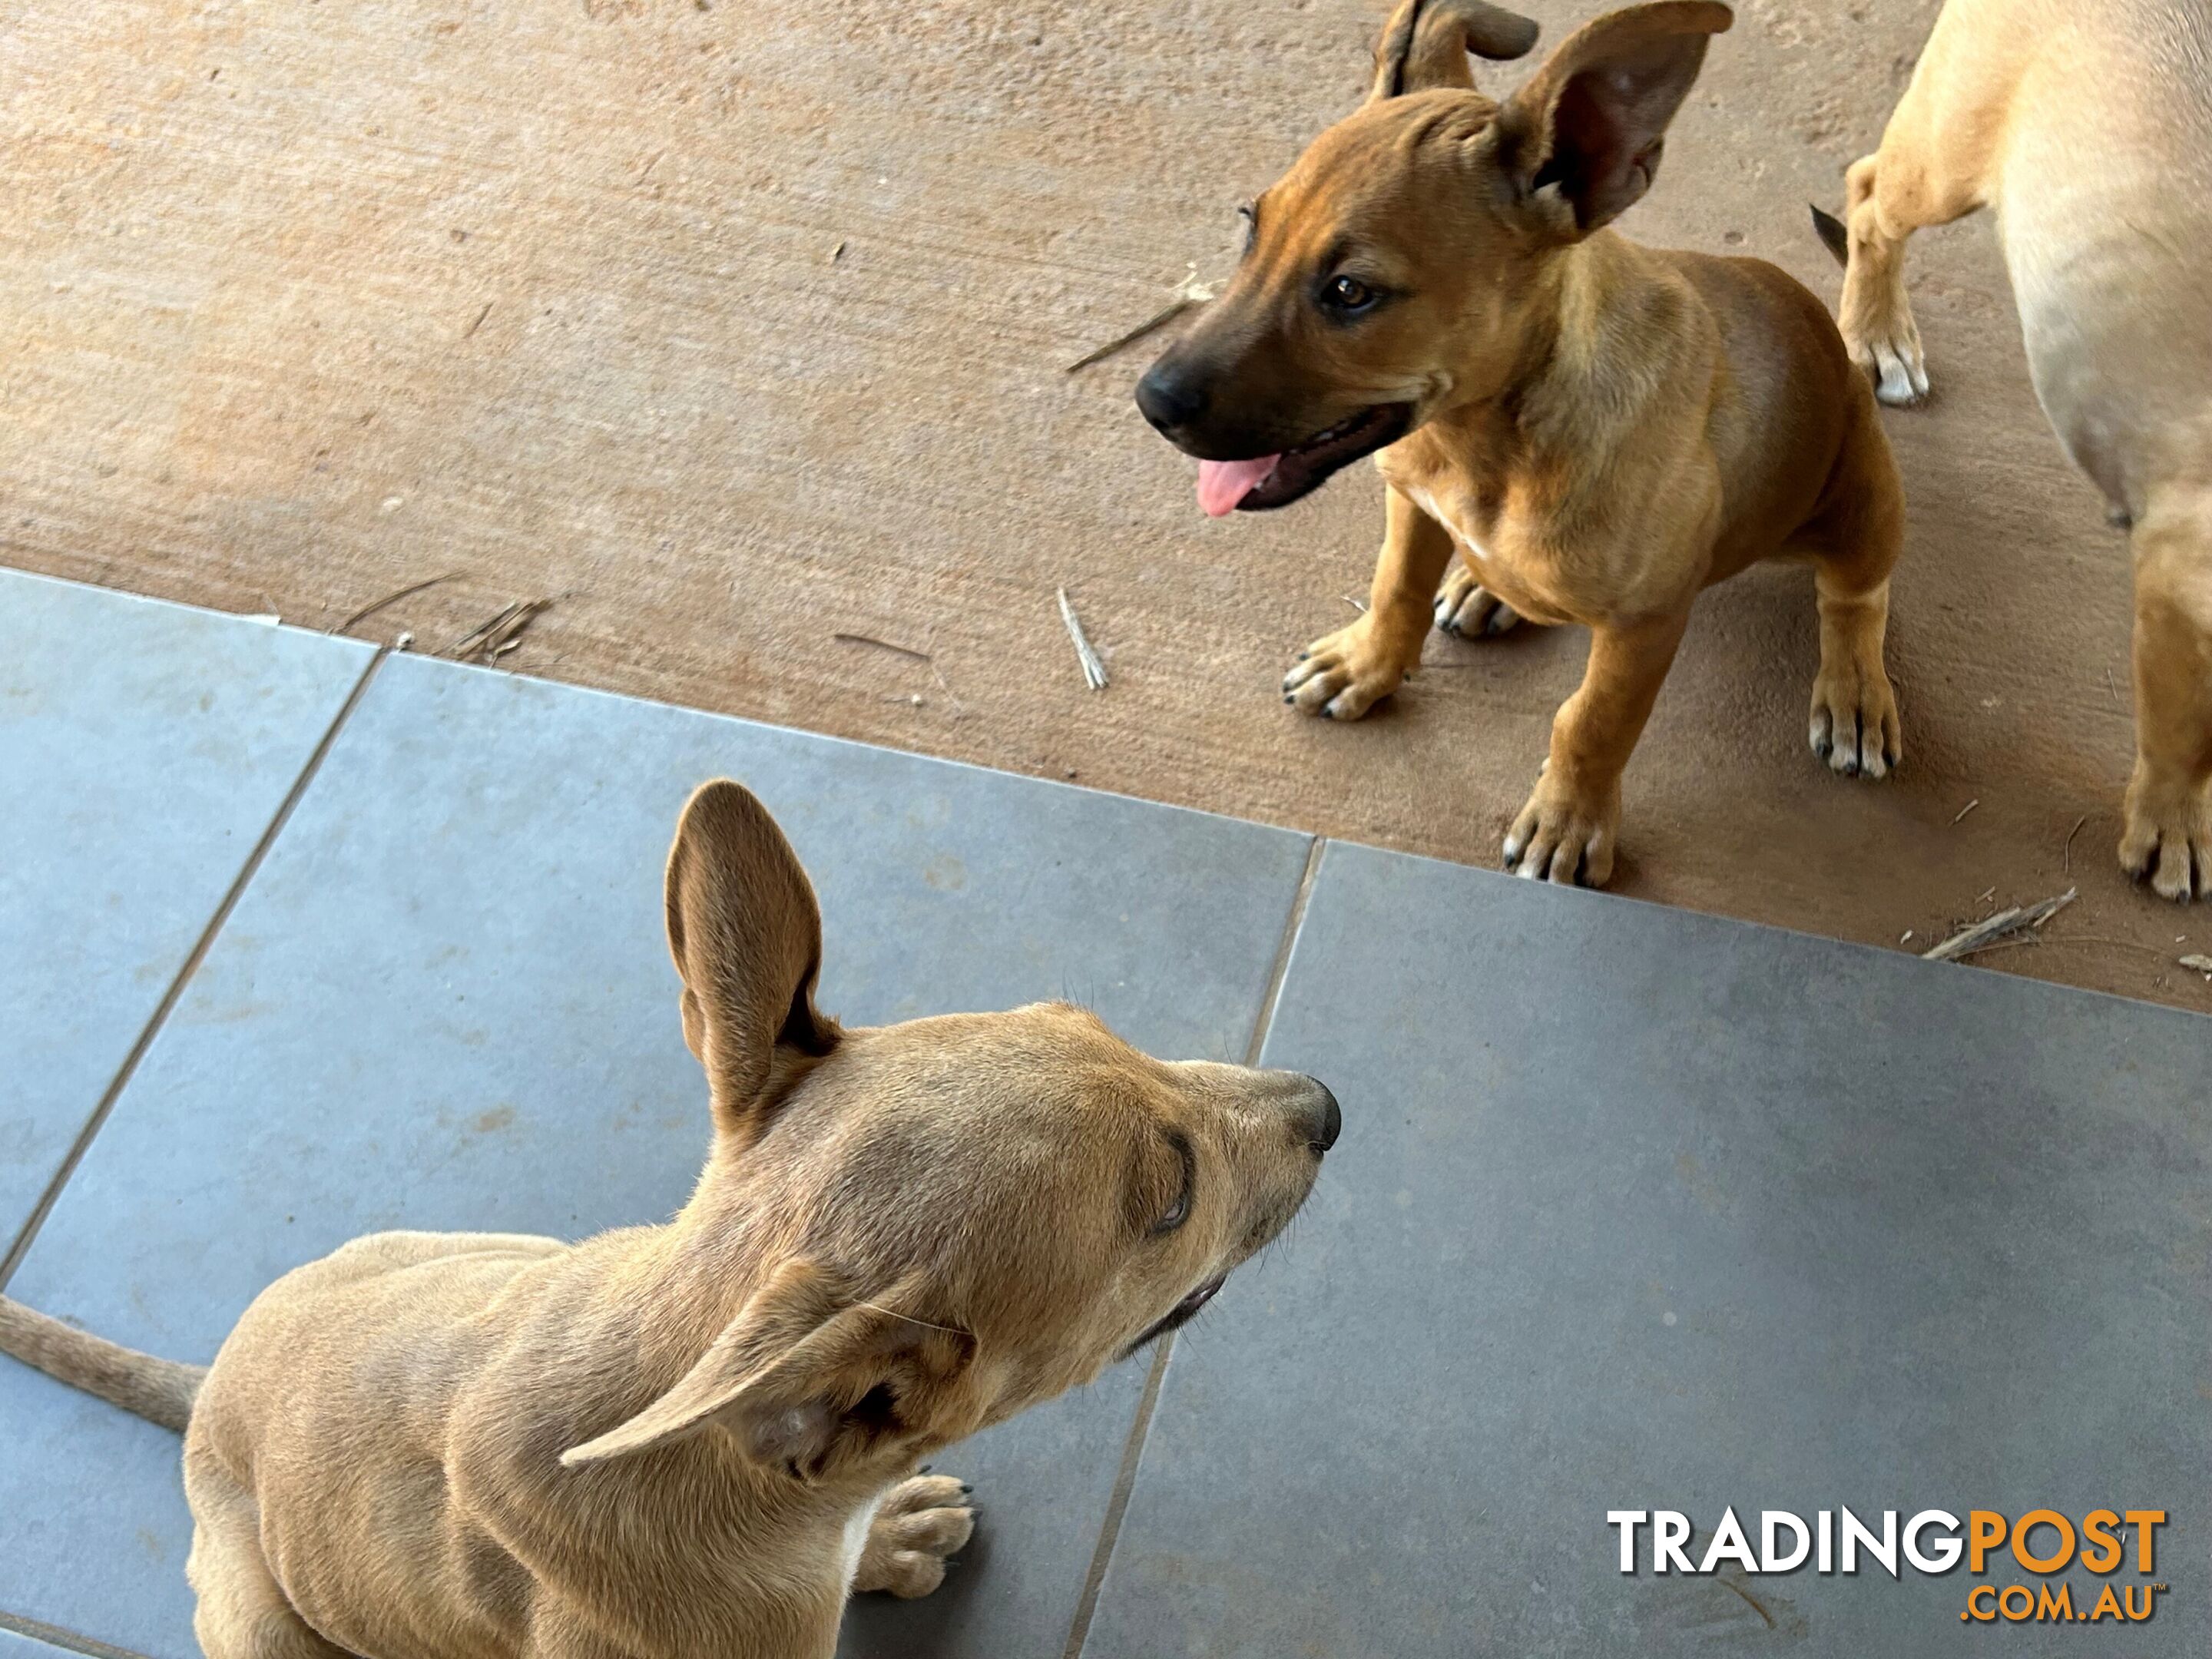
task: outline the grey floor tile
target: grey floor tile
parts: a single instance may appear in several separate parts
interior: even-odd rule
[[[77,1655],[47,1642],[0,1626],[0,1659],[79,1659]]]
[[[418,659],[387,659],[39,1237],[15,1282],[17,1295],[124,1340],[185,1358],[206,1358],[250,1297],[274,1276],[358,1233],[393,1226],[539,1231],[569,1236],[669,1214],[686,1197],[706,1147],[703,1083],[682,1042],[660,915],[659,872],[678,807],[696,782],[724,773],[746,781],[776,811],[817,880],[827,921],[823,1006],[859,1023],[1070,995],[1091,1003],[1130,1039],[1166,1055],[1240,1056],[1249,1041],[1307,853],[1303,836],[1087,792]],[[976,1482],[988,1529],[938,1601],[866,1607],[855,1620],[850,1653],[1057,1655],[1067,1628],[1143,1379],[1127,1367],[1090,1391],[979,1438],[939,1461]],[[148,1521],[134,1497],[0,1552],[0,1607],[121,1641],[116,1598],[84,1560],[115,1561],[147,1527],[174,1562],[186,1534],[173,1507]],[[60,1405],[0,1372],[0,1420],[26,1423],[0,1460],[0,1516],[24,1516],[118,1476]],[[184,1652],[189,1636],[168,1614],[154,1651]],[[173,1571],[154,1575],[163,1608],[179,1607]]]
[[[1306,1215],[1257,1279],[1178,1341],[1087,1650],[1092,1656],[1372,1656],[1589,1659],[1776,1649],[1844,1659],[1974,1652],[2203,1654],[2212,1561],[2212,1019],[1334,844],[1326,850],[1265,1052],[1335,1086],[1346,1127]],[[1815,1511],[1853,1510],[2166,1509],[2154,1581],[2172,1583],[2163,1612],[2145,1626],[1960,1627],[1969,1590],[2029,1574],[1755,1577],[1739,1583],[1651,1572],[1621,1577],[1607,1510],[1675,1508],[1709,1533],[1728,1507]],[[2099,1581],[2075,1573],[2072,1591],[2087,1611]]]
[[[0,569],[0,1253],[26,1219],[365,666],[372,651],[358,644]]]

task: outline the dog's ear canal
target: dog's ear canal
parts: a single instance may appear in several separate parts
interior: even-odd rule
[[[1378,40],[1370,102],[1439,87],[1473,88],[1474,81],[1467,59],[1471,52],[1498,62],[1520,58],[1534,46],[1540,27],[1532,21],[1482,0],[1401,0]]]
[[[1586,233],[1612,220],[1646,192],[1657,169],[1665,131],[1700,70],[1710,38],[1732,26],[1733,12],[1717,0],[1661,0],[1607,14],[1583,27],[1555,49],[1537,72],[1506,104],[1497,123],[1502,158],[1524,193],[1554,185],[1573,210],[1577,230]]]
[[[980,1426],[959,1386],[975,1354],[971,1334],[855,1299],[841,1276],[803,1258],[785,1262],[679,1380],[629,1419],[561,1454],[568,1468],[607,1462],[671,1445],[716,1424],[730,1432],[748,1459],[805,1480],[817,1480],[865,1458],[890,1439],[909,1446],[920,1437],[946,1442]],[[894,1304],[904,1289],[885,1296]]]
[[[839,1027],[813,1006],[822,951],[820,914],[810,881],[780,829],[758,799],[741,786],[723,779],[699,787],[684,810],[665,873],[665,904],[670,948],[683,983],[682,1012],[685,1039],[708,1073],[718,1129],[741,1133],[750,1127],[768,1085],[778,1047],[819,1057],[839,1041]]]

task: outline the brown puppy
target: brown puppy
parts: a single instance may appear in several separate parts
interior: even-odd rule
[[[1604,228],[1650,187],[1667,127],[1730,11],[1702,0],[1641,5],[1601,17],[1572,34],[1504,105],[1473,90],[1466,52],[1515,58],[1534,43],[1534,25],[1476,0],[1405,0],[1383,33],[1370,100],[1320,138],[1254,206],[1249,250],[1226,292],[1144,377],[1138,403],[1164,435],[1201,460],[1200,501],[1212,512],[1280,507],[1371,450],[1387,485],[1386,532],[1366,614],[1309,647],[1284,684],[1285,699],[1309,714],[1356,719],[1393,690],[1418,660],[1431,615],[1453,632],[1498,633],[1522,618],[1592,629],[1587,678],[1555,720],[1547,763],[1504,842],[1505,863],[1526,877],[1602,884],[1613,868],[1621,777],[1702,588],[1779,553],[1814,562],[1822,647],[1811,710],[1811,746],[1837,772],[1881,778],[1901,755],[1898,712],[1882,661],[1889,580],[1903,532],[1900,489],[1873,402],[1820,302],[1782,271],[1757,260],[1643,249]],[[1455,547],[1467,574],[1437,597]]]
[[[2038,395],[2068,453],[2131,529],[2135,569],[2134,669],[2138,744],[2118,850],[2122,866],[2170,900],[2212,896],[2212,9],[2203,0],[2113,0],[2089,6],[2052,0],[1948,0],[1875,154],[1848,173],[1848,230],[1815,211],[1833,252],[1848,262],[1839,323],[1851,354],[1878,378],[1885,402],[1917,404],[1929,389],[1922,348],[1903,282],[1904,242],[1912,231],[1994,205]]]
[[[1064,1004],[846,1031],[813,1006],[821,927],[811,885],[775,824],[747,791],[720,781],[687,806],[668,866],[666,911],[687,1040],[708,1072],[715,1132],[711,1158],[690,1200],[672,1224],[608,1233],[576,1245],[525,1236],[388,1234],[363,1238],[283,1278],[255,1300],[206,1372],[125,1351],[0,1299],[0,1347],[184,1433],[198,1638],[210,1659],[827,1659],[849,1590],[927,1594],[972,1526],[958,1480],[913,1475],[917,1459],[1076,1384],[1188,1318],[1300,1207],[1340,1121],[1334,1100],[1311,1079],[1218,1064],[1161,1064],[1130,1048],[1088,1013]]]

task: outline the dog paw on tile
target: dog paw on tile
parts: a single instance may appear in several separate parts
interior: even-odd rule
[[[950,1476],[916,1475],[890,1490],[878,1506],[870,1527],[852,1588],[855,1593],[881,1591],[908,1600],[926,1595],[938,1589],[945,1576],[947,1558],[969,1540],[975,1523],[969,1486]]]

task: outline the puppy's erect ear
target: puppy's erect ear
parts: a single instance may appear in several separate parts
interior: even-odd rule
[[[906,1447],[926,1437],[949,1441],[976,1425],[960,1404],[958,1386],[974,1356],[971,1334],[855,1300],[841,1276],[800,1258],[781,1267],[684,1376],[657,1400],[620,1425],[561,1454],[562,1466],[574,1468],[628,1456],[671,1444],[714,1425],[733,1434],[745,1456],[807,1480],[819,1480],[896,1442]],[[895,1306],[904,1289],[885,1295]]]
[[[746,1130],[768,1082],[778,1046],[815,1057],[828,1053],[839,1039],[838,1026],[816,1011],[812,999],[821,957],[821,919],[811,884],[781,831],[760,802],[743,787],[726,780],[707,783],[694,793],[683,812],[665,872],[665,899],[669,945],[683,983],[682,1010],[685,1039],[708,1073],[718,1129]]]
[[[1663,147],[1663,134],[1699,71],[1710,38],[1732,26],[1733,11],[1716,0],[1661,0],[1605,15],[1584,26],[1556,48],[1533,78],[1510,99],[1498,120],[1501,157],[1524,193],[1555,185],[1573,210],[1577,230],[1588,233],[1618,216],[1648,191]]]
[[[1482,0],[1402,0],[1379,39],[1376,52],[1376,70],[1369,102],[1442,86],[1471,88],[1474,84],[1467,59],[1470,52],[1497,62],[1520,58],[1531,49],[1538,38],[1539,26],[1532,21]]]

